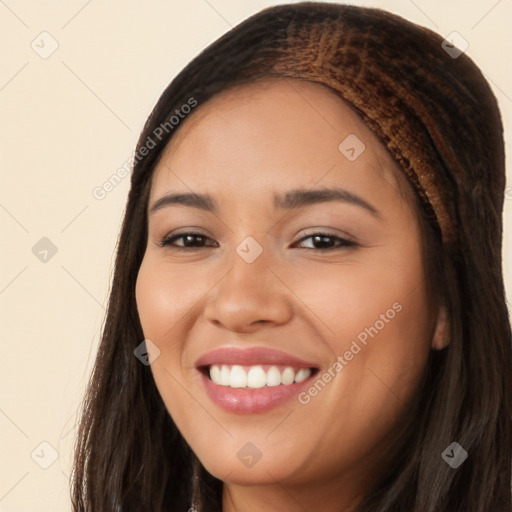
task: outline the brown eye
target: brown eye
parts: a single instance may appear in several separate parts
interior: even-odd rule
[[[179,251],[189,249],[193,250],[208,247],[218,247],[218,244],[204,234],[191,232],[186,232],[164,237],[158,244],[161,247],[172,247]],[[328,233],[313,233],[302,238],[298,243],[299,244],[311,238],[313,247],[301,247],[307,250],[314,250],[327,251],[344,247],[353,247],[358,245],[354,242]],[[174,243],[181,238],[182,242],[178,244]],[[214,243],[204,244],[209,241]]]
[[[304,237],[298,242],[300,243],[308,239],[312,240],[313,247],[304,247],[305,249],[330,250],[342,247],[347,247],[356,246],[356,243],[340,237],[327,233],[314,233]],[[333,245],[336,241],[337,245]]]
[[[172,236],[167,236],[162,239],[158,245],[161,247],[172,246],[183,248],[176,250],[189,249],[200,248],[205,247],[204,242],[208,240],[213,241],[208,237],[200,233],[188,232],[183,233],[179,233]],[[182,244],[175,244],[174,242],[180,239],[184,240]]]

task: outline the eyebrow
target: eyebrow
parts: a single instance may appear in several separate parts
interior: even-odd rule
[[[366,210],[381,221],[382,217],[376,208],[358,195],[341,188],[325,188],[321,189],[296,189],[289,191],[284,195],[274,194],[274,208],[288,210],[325,202],[339,201],[357,206]],[[209,194],[187,193],[171,193],[163,196],[154,202],[149,211],[150,215],[165,207],[173,205],[182,205],[197,208],[214,213],[218,213],[219,209],[216,202]]]

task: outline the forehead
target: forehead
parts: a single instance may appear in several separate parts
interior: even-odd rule
[[[152,181],[151,197],[170,188],[205,187],[213,190],[226,184],[239,190],[250,190],[255,193],[262,189],[287,187],[292,181],[297,185],[311,187],[316,183],[324,185],[345,181],[355,187],[369,188],[368,193],[378,194],[383,186],[401,195],[400,183],[396,177],[402,172],[385,147],[353,109],[333,91],[324,85],[296,79],[277,79],[239,86],[223,91],[195,109],[181,124],[161,156],[155,169]],[[347,158],[352,155],[350,146],[360,154],[354,161]]]

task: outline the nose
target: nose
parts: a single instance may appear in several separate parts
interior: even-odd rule
[[[232,259],[232,266],[216,286],[211,290],[211,294],[206,303],[204,313],[206,319],[218,326],[237,333],[254,332],[260,329],[285,324],[291,319],[293,312],[293,306],[292,302],[293,294],[283,278],[279,274],[279,265],[268,266],[269,260],[263,253],[253,263],[248,263],[236,253]]]

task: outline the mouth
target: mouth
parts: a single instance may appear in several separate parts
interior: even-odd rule
[[[274,364],[247,365],[225,364],[212,364],[198,367],[198,369],[205,377],[218,386],[228,387],[234,389],[260,389],[266,387],[289,386],[300,383],[317,374],[320,368],[312,367],[302,367]]]
[[[300,393],[306,386],[310,385],[313,378],[321,370],[315,364],[273,348],[261,347],[243,348],[226,346],[203,355],[194,363],[202,382],[206,394],[215,405],[231,413],[240,414],[251,414],[264,412],[290,401]]]

